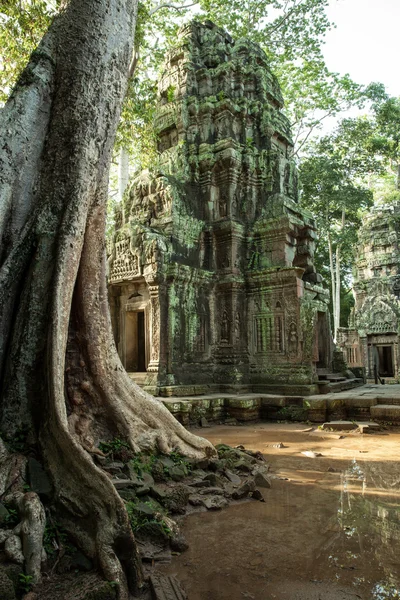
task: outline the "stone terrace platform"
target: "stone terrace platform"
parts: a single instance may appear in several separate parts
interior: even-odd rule
[[[352,390],[329,394],[304,397],[267,394],[215,394],[204,396],[193,396],[174,398],[159,398],[163,403],[178,420],[185,425],[194,425],[209,422],[243,422],[259,420],[278,420],[309,421],[321,423],[331,420],[340,420],[344,419],[361,421],[400,422],[400,385],[380,385],[368,384]]]
[[[324,422],[328,420],[338,420],[342,419],[357,420],[371,420],[382,422],[400,422],[400,384],[385,385],[367,384],[352,390],[321,396],[320,395],[310,396],[306,399],[309,404],[308,415],[309,420],[315,422]]]

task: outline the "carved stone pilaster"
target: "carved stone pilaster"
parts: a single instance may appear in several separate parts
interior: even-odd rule
[[[149,286],[150,302],[151,309],[150,318],[151,322],[150,329],[151,336],[150,345],[150,361],[148,367],[148,372],[158,372],[160,364],[160,332],[161,328],[160,309],[159,286]]]

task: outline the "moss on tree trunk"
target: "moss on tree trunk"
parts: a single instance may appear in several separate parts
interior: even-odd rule
[[[27,448],[39,456],[52,480],[55,505],[62,523],[85,553],[97,562],[107,580],[118,581],[119,597],[125,599],[142,584],[140,562],[124,504],[106,474],[91,460],[100,440],[121,436],[135,449],[152,448],[167,452],[174,447],[193,457],[215,452],[208,442],[187,432],[158,401],[142,391],[129,379],[120,362],[112,339],[105,280],[105,218],[109,165],[132,53],[137,0],[73,0],[55,20],[21,77],[1,115],[0,164],[2,175],[0,186],[0,413],[2,434],[9,436],[23,429],[27,434]],[[23,493],[15,480],[10,492],[17,494]],[[9,472],[2,478],[6,488]]]

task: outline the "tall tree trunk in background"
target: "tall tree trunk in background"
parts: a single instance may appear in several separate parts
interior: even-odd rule
[[[11,436],[20,430],[27,431],[26,448],[42,461],[53,483],[55,505],[62,525],[70,532],[79,547],[97,563],[107,580],[118,581],[119,599],[126,599],[141,583],[140,562],[124,505],[106,474],[92,461],[100,439],[125,438],[134,450],[152,447],[166,452],[175,447],[190,456],[212,455],[215,451],[207,441],[187,432],[160,403],[137,387],[124,371],[116,352],[111,331],[105,277],[105,218],[110,157],[126,85],[133,44],[137,0],[72,0],[56,19],[31,59],[0,116],[0,414],[1,434]],[[20,499],[23,494],[23,473],[19,479],[9,469],[10,457],[0,448],[0,493],[7,489]]]
[[[333,249],[331,236],[328,230],[328,246],[330,266],[331,282],[331,295],[332,299],[333,321],[333,340],[336,344],[336,327],[335,329],[336,321],[336,278],[334,265],[333,254]]]
[[[122,224],[125,225],[128,217],[125,213],[125,208],[123,200],[124,193],[128,185],[129,179],[129,154],[126,148],[123,145],[120,149],[118,161],[118,200],[121,204]]]
[[[338,330],[340,326],[340,301],[341,281],[340,276],[341,258],[340,256],[341,246],[338,242],[336,249],[336,259],[335,263],[336,271],[335,279],[336,277],[335,286],[335,296],[333,300],[335,304],[335,313],[334,336],[334,342],[337,343],[337,338]]]
[[[333,307],[334,325],[333,340],[336,344],[338,331],[340,324],[341,305],[340,301],[341,281],[341,243],[338,241],[335,254],[335,270],[333,263],[333,253],[331,239],[329,236],[329,250],[331,271],[332,283],[332,297]],[[341,225],[341,232],[344,233],[346,214],[345,209],[342,210]]]

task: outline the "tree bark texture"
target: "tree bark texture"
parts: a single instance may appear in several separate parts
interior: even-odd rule
[[[110,158],[126,84],[133,45],[137,0],[73,0],[54,22],[27,66],[0,117],[0,422],[3,435],[13,435],[20,429],[28,432],[27,441],[44,463],[54,486],[54,500],[61,522],[85,553],[97,562],[107,579],[118,582],[119,598],[125,599],[141,585],[140,562],[124,504],[106,474],[91,460],[99,441],[119,436],[127,440],[135,451],[152,448],[167,452],[175,447],[189,456],[213,455],[214,450],[207,441],[187,432],[160,403],[137,387],[126,374],[117,355],[111,331],[105,276],[105,218]],[[28,528],[36,513],[41,521],[44,516],[32,497],[32,510],[28,499],[19,501],[25,512],[24,528]],[[35,523],[31,531],[40,531],[40,523]],[[36,574],[38,567],[36,563],[31,568]]]
[[[334,266],[333,255],[333,250],[332,239],[328,230],[328,246],[330,267],[331,281],[331,295],[332,299],[333,319],[333,342],[336,343],[336,275]]]

